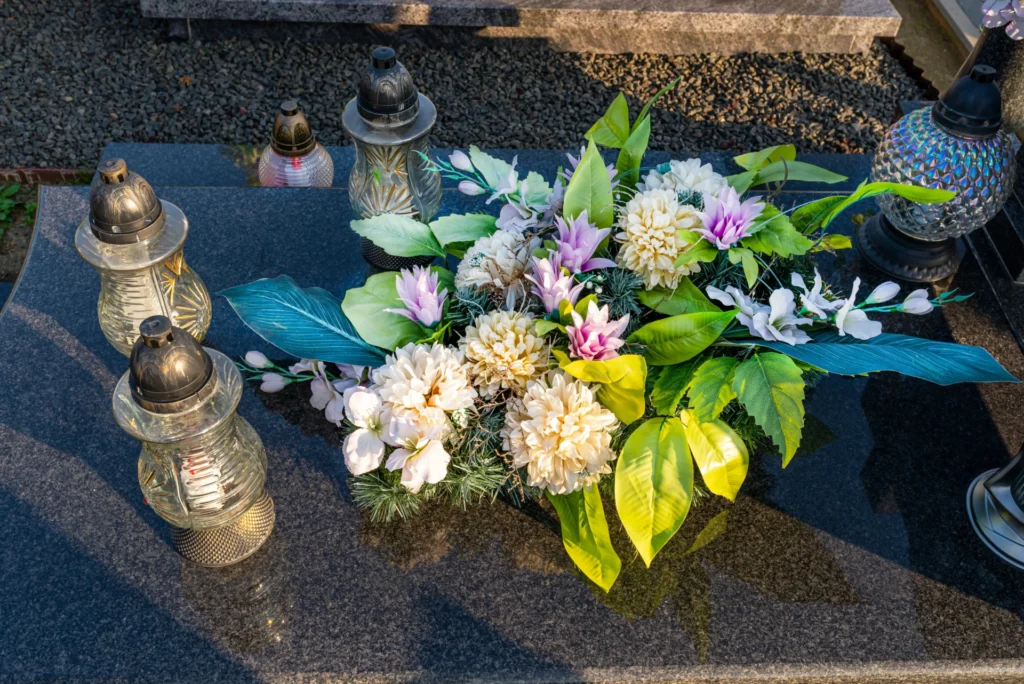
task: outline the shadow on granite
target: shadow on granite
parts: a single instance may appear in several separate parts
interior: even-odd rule
[[[268,451],[268,485],[277,505],[277,526],[269,544],[248,562],[217,572],[188,566],[166,545],[166,526],[142,502],[134,470],[139,445],[118,429],[110,414],[110,396],[127,362],[105,342],[94,319],[98,280],[72,248],[73,231],[87,209],[87,188],[45,188],[30,258],[15,295],[0,319],[0,385],[13,401],[0,402],[0,514],[7,524],[0,580],[6,591],[0,633],[0,678],[152,679],[167,675],[183,681],[388,681],[474,679],[491,681],[672,680],[788,681],[889,680],[928,682],[1011,681],[1024,675],[1024,602],[1018,589],[1021,575],[991,555],[973,535],[964,515],[964,495],[973,476],[1005,462],[1022,439],[1020,386],[938,387],[893,375],[822,381],[807,403],[814,443],[783,472],[776,456],[755,457],[739,501],[704,500],[649,570],[631,553],[620,528],[612,531],[625,565],[610,595],[584,582],[567,560],[549,512],[483,504],[465,512],[434,505],[408,524],[375,525],[350,501],[337,436],[297,389],[269,397],[249,388],[239,410],[256,427]],[[212,291],[287,272],[303,286],[320,285],[336,293],[359,283],[365,271],[347,224],[352,218],[343,190],[157,187],[158,194],[182,207],[192,223],[187,256]],[[1018,376],[1024,361],[970,258],[958,278],[978,293],[969,305],[927,317],[890,317],[889,330],[985,344]],[[214,297],[214,322],[206,343],[232,356],[253,349],[275,352],[241,324],[221,297]],[[848,252],[821,261],[845,287],[856,274],[873,284],[882,279]],[[480,200],[446,191],[442,212],[472,210]],[[783,202],[807,201],[810,195],[788,192]]]

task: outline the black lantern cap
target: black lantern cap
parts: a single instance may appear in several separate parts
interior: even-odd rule
[[[395,51],[389,47],[378,47],[372,52],[370,68],[360,80],[357,104],[360,116],[367,124],[379,126],[401,126],[409,123],[416,118],[419,107],[418,91],[410,74],[402,64],[397,61]]]
[[[143,240],[157,233],[164,224],[165,218],[162,205],[148,182],[136,173],[130,171],[123,159],[115,158],[101,162],[98,167],[99,180],[90,189],[90,227],[94,235],[101,241],[112,244],[132,244]]]
[[[280,110],[275,120],[271,145],[274,151],[283,156],[301,156],[313,151],[316,145],[316,138],[303,112],[294,100],[286,100],[280,106]]]
[[[960,78],[941,96],[939,101],[933,106],[932,115],[936,123],[951,133],[972,138],[985,138],[993,136],[999,131],[1002,123],[1002,103],[1000,91],[995,83],[996,69],[986,65],[975,65],[969,75]]]
[[[129,383],[133,399],[145,409],[159,413],[179,412],[195,406],[212,392],[215,383],[211,382],[214,376],[212,359],[203,347],[184,329],[173,326],[168,317],[160,315],[147,318],[140,325],[140,336],[134,344],[130,357]]]

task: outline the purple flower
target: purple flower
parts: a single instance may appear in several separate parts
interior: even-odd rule
[[[616,358],[618,354],[616,350],[625,343],[620,337],[629,323],[629,314],[616,321],[609,321],[609,305],[600,308],[591,300],[588,304],[587,315],[585,321],[576,311],[571,311],[571,316],[575,325],[566,328],[569,339],[570,356],[587,360],[604,360]]]
[[[757,218],[766,206],[764,202],[759,202],[760,197],[754,197],[740,203],[739,194],[731,187],[726,187],[717,198],[707,193],[703,194],[704,210],[697,213],[702,222],[703,226],[699,233],[720,250],[728,249],[743,238],[748,236]]]
[[[558,254],[554,254],[545,259],[531,258],[533,275],[525,275],[526,279],[533,283],[532,292],[542,300],[546,311],[550,313],[556,310],[562,301],[568,300],[574,307],[584,286],[583,282],[574,286],[572,274],[562,272],[560,261]]]
[[[1018,40],[1024,37],[1024,10],[1019,0],[987,0],[982,7],[982,23],[985,28],[996,28],[1006,25],[1006,35],[1012,39]]]
[[[561,217],[556,217],[555,222],[558,229],[558,236],[555,240],[561,265],[567,268],[573,274],[598,269],[615,267],[615,262],[605,258],[593,258],[594,253],[602,241],[611,232],[611,228],[599,229],[588,221],[586,210],[574,219],[567,221]]]
[[[443,289],[438,293],[438,275],[427,268],[417,266],[411,271],[404,269],[396,277],[396,287],[399,297],[407,309],[383,309],[387,312],[402,315],[425,326],[430,327],[441,320],[444,302],[447,295],[447,290]]]
[[[564,169],[560,172],[560,176],[565,180],[567,186],[580,162],[585,154],[586,150],[586,146],[581,146],[580,155],[578,158],[570,154],[566,155],[569,161],[571,168],[569,171]],[[617,171],[615,165],[609,163],[606,167],[613,190],[619,184],[616,179]]]

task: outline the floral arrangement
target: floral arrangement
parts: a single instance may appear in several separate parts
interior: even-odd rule
[[[620,572],[621,561],[611,542],[602,490],[647,566],[679,530],[696,495],[711,493],[733,500],[744,482],[751,452],[777,451],[786,467],[801,445],[806,387],[825,374],[856,375],[890,370],[939,383],[1015,380],[983,349],[884,333],[879,315],[920,314],[966,298],[949,292],[933,298],[922,288],[901,296],[899,285],[888,281],[869,290],[857,279],[842,293],[838,283],[826,283],[808,256],[850,247],[849,238],[826,231],[839,212],[866,196],[892,192],[916,202],[946,201],[947,191],[883,183],[863,183],[850,195],[834,195],[783,211],[769,194],[787,180],[836,183],[845,177],[796,160],[796,149],[787,144],[735,157],[743,172],[725,178],[696,158],[645,168],[642,162],[650,133],[649,103],[633,122],[621,94],[587,134],[588,143],[551,181],[473,148],[432,162],[436,170],[497,211],[443,216],[427,224],[406,216],[386,215],[351,222],[352,229],[396,257],[436,256],[436,265],[373,275],[339,301],[323,289],[301,289],[287,276],[258,281],[223,292],[244,321],[271,344],[303,360],[287,369],[252,351],[240,365],[267,392],[309,381],[312,404],[344,433],[342,452],[354,498],[376,521],[414,515],[424,500],[445,498],[462,507],[481,500],[548,499],[560,520],[565,549],[583,574],[607,592]],[[616,164],[606,166],[598,147],[619,149]]]

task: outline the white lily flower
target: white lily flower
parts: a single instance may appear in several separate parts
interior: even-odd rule
[[[770,305],[770,311],[758,311],[753,317],[752,324],[757,336],[770,341],[784,342],[791,345],[803,344],[810,341],[809,335],[797,326],[813,324],[813,319],[796,317],[795,312],[796,307],[794,294],[790,289],[781,288],[772,292],[769,299]]]
[[[759,336],[753,325],[753,317],[760,312],[768,312],[769,308],[752,300],[734,287],[727,287],[724,291],[713,286],[709,286],[705,289],[709,297],[727,306],[731,306],[739,309],[740,313],[737,314],[737,320],[748,328],[752,335]]]
[[[418,493],[424,483],[436,483],[442,481],[446,475],[450,457],[440,440],[431,439],[417,445],[415,449],[400,448],[391,453],[387,461],[386,468],[391,471],[402,469],[401,482],[411,493]]]
[[[454,168],[464,171],[469,171],[473,170],[473,166],[469,156],[459,150],[457,150],[448,157],[450,162]]]
[[[850,296],[836,315],[835,322],[841,336],[850,335],[857,339],[864,340],[870,339],[882,333],[881,322],[869,320],[865,311],[853,308],[857,292],[860,285],[860,279],[856,278],[853,285]]]
[[[283,389],[290,381],[278,373],[264,373],[261,378],[262,382],[261,383],[260,390],[266,393],[274,393]]]
[[[318,366],[322,362],[312,359],[303,359],[289,367],[289,372],[294,375],[304,372],[315,372]]]
[[[472,196],[483,194],[484,190],[480,186],[473,182],[468,180],[461,180],[458,185],[458,189],[461,193]]]
[[[343,444],[343,452],[346,466],[353,475],[361,475],[380,467],[385,451],[385,444],[381,437],[386,417],[381,400],[375,392],[367,388],[353,387],[345,390],[343,396],[344,411],[350,421],[358,428],[346,437]]]
[[[808,289],[804,280],[800,274],[795,272],[791,276],[791,282],[793,286],[801,288],[804,292],[799,296],[802,306],[822,319],[827,319],[830,312],[834,311],[844,304],[844,300],[838,300],[830,301],[822,296],[823,282],[817,267],[814,271],[815,276],[812,289]]]
[[[891,281],[886,281],[876,287],[868,297],[864,304],[877,304],[889,301],[895,297],[899,292],[899,285]]]
[[[248,351],[245,356],[245,361],[252,367],[260,369],[267,368],[271,366],[269,359],[263,354],[257,351]]]
[[[926,289],[919,289],[910,293],[899,309],[904,312],[915,315],[923,315],[931,312],[935,308],[930,300]]]

